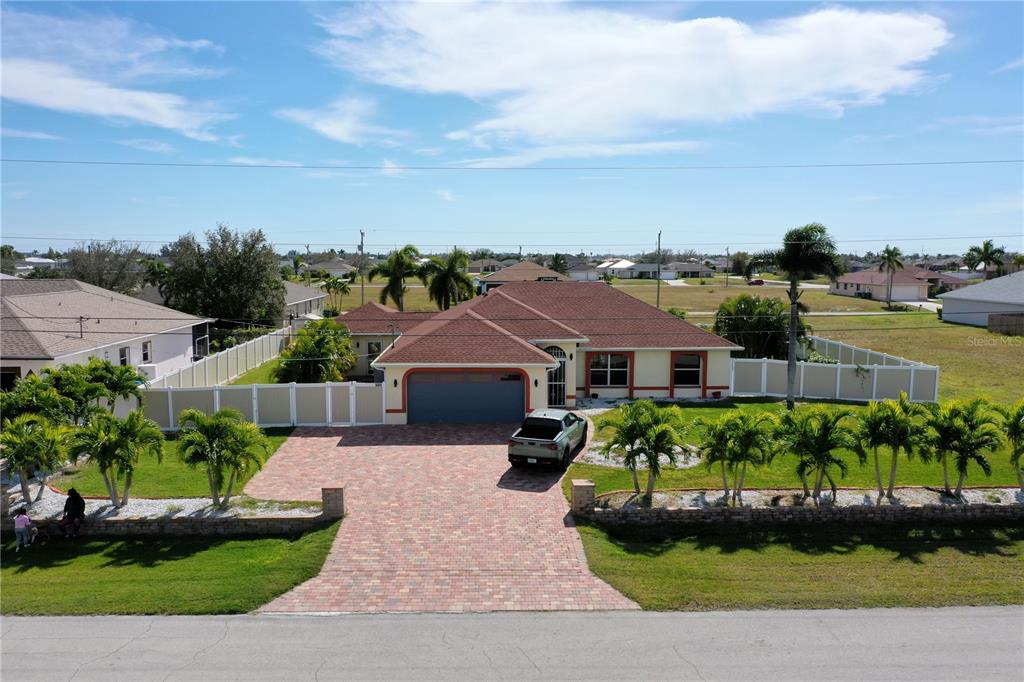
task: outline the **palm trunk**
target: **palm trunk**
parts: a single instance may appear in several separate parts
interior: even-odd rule
[[[889,274],[887,292],[887,307],[891,309],[892,293],[892,289],[894,274],[895,270],[890,269]]]
[[[640,494],[641,490],[639,481],[638,474],[635,463],[630,469],[632,476],[633,485],[635,494]]]
[[[29,472],[27,468],[23,468],[18,470],[22,495],[22,504],[27,506],[27,505],[31,504],[32,497],[29,485]]]
[[[112,504],[116,509],[119,505],[119,501],[115,485],[107,471],[100,471],[108,492],[108,496]]]
[[[893,448],[891,464],[889,475],[888,487],[886,495],[891,500],[893,497],[895,482],[898,459],[899,451]]]
[[[742,503],[742,491],[746,473],[747,463],[743,462],[739,475],[736,478],[733,496],[734,506],[737,501]]]
[[[816,477],[814,490],[812,496],[815,501],[816,505],[820,503],[819,501],[822,485],[823,485],[825,470],[826,469],[822,468]]]
[[[880,505],[881,500],[884,495],[884,487],[881,473],[877,447],[873,449],[874,464],[878,494],[876,506]]]
[[[133,472],[130,471],[126,473],[123,497],[121,499],[121,506],[126,506],[129,501],[130,488],[132,483],[133,476]]]
[[[957,499],[962,499],[962,490],[966,477],[966,472],[964,472],[959,474],[958,482],[955,490],[954,495]]]
[[[46,476],[47,475],[43,474],[40,479],[39,486],[35,499],[35,501],[40,500],[46,487]]]
[[[221,507],[227,507],[230,498],[232,493],[232,489],[236,478],[236,472],[232,471],[223,497],[221,501]]]
[[[796,349],[798,321],[798,283],[796,279],[791,279],[789,296],[790,301],[789,338],[787,360],[787,409],[792,411],[795,407],[795,389],[797,365],[796,366],[797,356]]]
[[[807,476],[805,472],[800,474],[801,481],[803,488],[804,499],[810,498],[810,491]]]
[[[208,479],[213,506],[220,506],[219,492],[215,482],[212,470],[208,469]]]
[[[838,489],[833,478],[826,471],[826,477],[829,483],[832,494],[832,503],[835,507],[837,503]]]
[[[944,492],[948,495],[952,494],[949,481],[948,460],[948,453],[942,452],[941,459],[943,470]],[[1024,490],[1024,483],[1022,483],[1022,490]],[[1020,473],[1018,470],[1018,478],[1020,478]]]
[[[723,489],[723,499],[726,504],[728,503],[730,492],[730,488],[727,475],[726,463],[723,459],[720,463],[721,465],[721,470]]]

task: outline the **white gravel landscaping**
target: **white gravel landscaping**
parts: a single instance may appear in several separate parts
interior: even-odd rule
[[[272,517],[292,517],[313,516],[321,514],[321,506],[313,503],[294,504],[252,499],[244,496],[232,497],[227,510],[213,507],[209,498],[174,498],[156,499],[130,498],[129,503],[120,509],[114,508],[109,499],[85,499],[87,519],[122,518],[159,518],[164,519],[181,518]],[[46,488],[41,498],[28,506],[28,514],[34,519],[60,519],[67,496]],[[19,486],[9,488],[9,495],[18,497],[10,502],[12,511],[21,507]],[[38,483],[33,481],[31,486],[32,496],[37,493]]]

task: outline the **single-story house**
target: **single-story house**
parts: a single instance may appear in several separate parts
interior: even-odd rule
[[[93,357],[109,360],[115,364],[136,366],[148,379],[152,380],[190,365],[194,359],[207,355],[209,345],[208,324],[214,320],[194,316],[143,300],[111,291],[75,280],[19,280],[3,280],[0,286],[0,330],[4,338],[0,352],[0,377],[4,389],[14,384],[15,379],[39,372],[44,367],[66,364],[84,364]]]
[[[596,281],[601,278],[601,274],[592,263],[583,262],[578,264],[574,265],[569,268],[569,275],[572,280],[577,281]]]
[[[483,293],[508,283],[526,281],[567,281],[571,279],[555,271],[537,264],[530,261],[522,261],[498,271],[481,276],[478,281],[478,287],[479,293]]]
[[[674,278],[704,278],[714,276],[715,272],[705,264],[692,262],[672,262],[663,267],[670,269],[674,274]]]
[[[604,261],[597,265],[596,268],[600,275],[608,274],[610,276],[624,279],[634,277],[631,269],[635,264],[634,262],[626,259],[613,258]]]
[[[282,326],[287,324],[294,319],[321,319],[326,300],[326,294],[321,288],[284,280],[285,292],[285,313],[282,322]]]
[[[338,316],[336,320],[347,327],[353,339],[353,346],[357,357],[355,365],[346,378],[351,380],[368,381],[373,379],[374,371],[370,364],[399,336],[413,327],[437,314],[433,311],[399,311],[376,302],[369,302],[353,310]]]
[[[471,274],[485,274],[499,271],[505,267],[501,262],[492,258],[484,259],[469,261],[467,271]]]
[[[326,271],[330,276],[337,277],[346,277],[358,272],[358,269],[344,260],[337,257],[333,259],[309,265],[309,269]]]
[[[965,286],[966,282],[948,274],[916,268],[905,268],[895,272],[892,281],[892,301],[920,301],[927,300],[930,286],[941,286],[951,291]],[[878,270],[876,265],[874,268],[845,274],[830,283],[829,293],[833,294],[867,298],[883,301],[887,299],[889,283],[889,273]]]
[[[416,323],[402,314],[390,324],[396,328],[390,342],[370,366],[383,372],[387,423],[460,422],[516,422],[532,410],[555,406],[573,407],[581,397],[695,399],[724,396],[730,391],[731,352],[739,346],[601,282],[522,281],[509,283]],[[376,322],[386,318],[379,308],[364,306],[340,318],[353,329],[362,331],[360,320],[370,316]]]
[[[1024,313],[1024,270],[1016,273],[974,284],[939,296],[943,303],[942,314],[943,321],[983,327],[988,327],[990,313]]]
[[[677,273],[666,264],[659,265],[655,263],[635,263],[627,270],[629,278],[638,279],[653,279],[672,280],[677,278]]]

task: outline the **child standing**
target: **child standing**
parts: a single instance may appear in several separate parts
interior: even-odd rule
[[[28,547],[30,544],[30,530],[32,522],[24,507],[18,510],[15,516],[14,521],[15,531],[17,543],[16,552],[19,552],[23,546]]]

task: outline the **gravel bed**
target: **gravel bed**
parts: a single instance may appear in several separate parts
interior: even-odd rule
[[[605,444],[600,441],[592,441],[587,451],[579,456],[576,461],[582,463],[601,465],[623,469],[625,468],[621,456],[616,454],[605,454],[599,450]],[[665,455],[658,459],[663,467],[680,469],[696,467],[700,462],[696,446],[688,445],[675,448],[676,462],[673,466]]]
[[[944,504],[952,505],[969,504],[1024,504],[1024,494],[1017,488],[992,488],[964,489],[963,494],[964,502],[945,497],[941,492],[926,488],[908,488],[895,488],[893,501],[882,498],[881,506],[893,505],[909,507]],[[670,509],[705,508],[723,505],[722,490],[655,491],[651,506]],[[742,507],[799,506],[803,490],[777,489],[773,490],[746,490],[742,496]],[[872,489],[839,489],[837,506],[847,507],[876,505],[877,491]],[[645,506],[632,492],[621,492],[598,498],[598,504],[612,508],[625,508]],[[821,500],[822,505],[833,505],[831,490],[822,493]],[[809,499],[807,505],[814,503]]]
[[[321,505],[314,503],[300,505],[259,500],[242,496],[233,497],[227,509],[214,508],[209,498],[176,498],[154,499],[131,498],[126,506],[119,509],[114,508],[108,499],[85,499],[87,519],[100,520],[106,518],[201,518],[252,517],[299,517],[320,515]],[[41,498],[28,506],[29,515],[34,519],[60,519],[67,496],[46,488]],[[11,501],[12,512],[22,506],[20,502],[20,487],[10,489],[10,494],[19,498]],[[34,497],[39,485],[33,480],[31,488]]]

